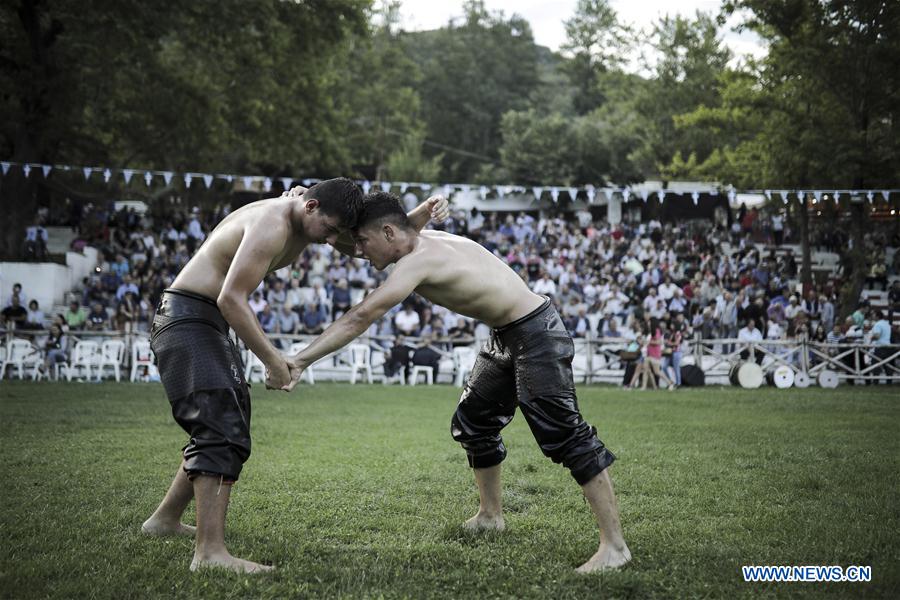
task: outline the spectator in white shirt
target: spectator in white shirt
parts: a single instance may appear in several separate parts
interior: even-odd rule
[[[745,343],[755,342],[759,342],[763,340],[760,330],[756,328],[755,322],[752,318],[747,320],[746,326],[738,331],[738,340]],[[758,364],[762,363],[763,353],[756,350],[755,355],[755,359]],[[750,349],[748,348],[741,352],[741,358],[745,360],[750,356]]]
[[[533,289],[534,293],[541,295],[555,296],[557,291],[556,285],[554,281],[550,279],[549,275],[545,270],[539,280],[534,283]]]
[[[402,311],[397,313],[394,320],[395,327],[397,332],[409,336],[417,336],[420,324],[420,315],[414,310],[410,304],[405,304]]]

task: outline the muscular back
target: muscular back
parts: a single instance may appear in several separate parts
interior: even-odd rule
[[[295,234],[291,216],[296,198],[282,197],[253,202],[231,213],[217,226],[178,275],[173,283],[174,288],[193,292],[215,299],[219,296],[235,254],[247,235],[266,240],[266,250],[261,258],[268,261],[266,273],[290,264],[294,259],[310,242],[301,235]]]
[[[502,326],[527,314],[541,305],[543,299],[532,292],[518,275],[507,265],[476,242],[459,236],[437,231],[422,231],[419,235],[419,241],[414,251],[397,263],[397,269],[402,269],[404,260],[412,259],[426,269],[426,276],[414,290],[424,297],[455,312],[484,322],[493,327]]]

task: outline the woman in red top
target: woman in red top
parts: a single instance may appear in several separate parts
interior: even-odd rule
[[[647,347],[646,366],[643,383],[641,389],[646,389],[648,378],[653,389],[657,388],[656,379],[658,376],[662,382],[664,381],[669,390],[674,389],[674,384],[665,373],[661,370],[661,362],[663,346],[663,337],[662,332],[657,323],[654,323],[651,329],[653,333],[648,342]]]

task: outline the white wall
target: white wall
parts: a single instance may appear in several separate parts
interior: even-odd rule
[[[37,300],[42,311],[49,311],[53,305],[64,303],[64,294],[72,288],[72,271],[70,267],[52,263],[33,263],[8,262],[0,264],[0,290],[2,290],[2,303],[4,304],[12,292],[12,285],[21,282],[27,301]]]

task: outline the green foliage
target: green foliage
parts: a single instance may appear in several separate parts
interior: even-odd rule
[[[0,432],[7,451],[0,497],[0,589],[10,598],[577,598],[734,598],[760,594],[774,598],[892,597],[900,585],[900,515],[896,508],[900,447],[896,431],[900,410],[893,390],[884,387],[792,390],[715,388],[626,394],[614,388],[578,386],[580,410],[619,459],[611,468],[625,536],[635,560],[623,570],[585,577],[573,570],[597,549],[597,529],[580,489],[564,469],[541,454],[521,414],[502,432],[509,454],[502,468],[507,530],[501,534],[472,535],[459,527],[476,509],[479,497],[463,450],[450,438],[448,424],[460,392],[450,386],[304,385],[290,394],[253,388],[253,454],[233,490],[226,531],[229,550],[238,556],[277,564],[274,575],[246,576],[217,571],[189,573],[192,540],[181,538],[146,538],[139,533],[140,524],[157,506],[175,473],[186,434],[174,423],[161,385],[4,382],[0,385]],[[872,583],[749,584],[741,581],[741,564],[872,565]]]
[[[436,181],[440,178],[443,153],[426,159],[423,152],[424,132],[418,131],[412,133],[389,154],[386,166],[386,179],[394,181],[421,182],[431,182]]]

